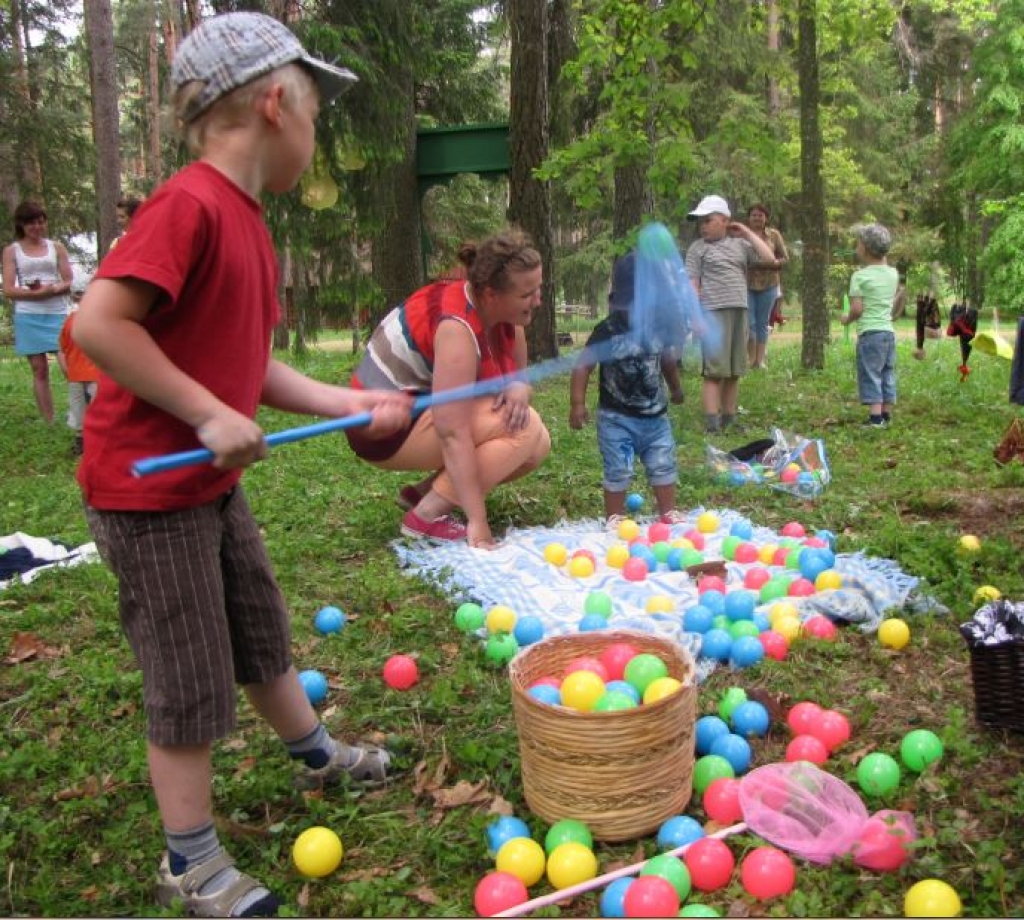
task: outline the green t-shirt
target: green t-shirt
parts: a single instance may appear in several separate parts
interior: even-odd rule
[[[856,325],[858,334],[874,331],[893,331],[892,309],[899,279],[897,269],[887,264],[867,265],[853,273],[850,282],[849,297],[862,299],[863,309]]]

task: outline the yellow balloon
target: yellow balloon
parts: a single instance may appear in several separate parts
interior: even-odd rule
[[[515,612],[509,607],[504,605],[496,605],[488,611],[485,622],[488,632],[492,634],[497,633],[511,633],[515,626],[517,619]]]
[[[955,917],[960,914],[962,907],[958,893],[947,883],[937,879],[927,879],[916,883],[905,894],[904,915],[909,918],[926,917]]]
[[[546,864],[546,855],[543,847],[536,841],[530,838],[520,837],[507,840],[499,849],[496,855],[496,867],[498,871],[508,872],[520,879],[525,886],[529,887],[537,883],[543,877]]]
[[[555,566],[561,566],[565,564],[568,558],[568,550],[562,543],[551,543],[544,547],[544,557],[546,561]]]
[[[769,565],[773,564],[774,555],[778,548],[778,546],[774,544],[765,544],[760,549],[758,553],[759,560],[762,564]]]
[[[611,568],[622,569],[629,557],[629,548],[624,544],[615,544],[609,548],[606,557],[606,562]]]
[[[572,577],[579,578],[584,578],[593,575],[595,568],[593,563],[588,556],[574,556],[569,563],[569,573]]]
[[[903,649],[910,642],[910,630],[906,623],[897,617],[883,621],[878,630],[878,638],[881,644],[885,647],[897,650]]]
[[[787,643],[791,644],[801,636],[803,629],[802,623],[797,617],[791,616],[784,616],[779,618],[776,622],[772,624],[772,629],[777,632],[785,638]]]
[[[793,603],[786,601],[780,601],[773,604],[769,609],[768,617],[770,623],[773,627],[778,620],[787,617],[794,618],[799,620],[799,613],[798,609]]]
[[[293,861],[300,873],[308,877],[315,878],[323,877],[331,873],[340,865],[343,855],[343,846],[337,834],[328,828],[321,826],[316,826],[303,831],[294,842],[292,852]]]
[[[560,688],[562,704],[570,708],[584,712],[590,712],[597,701],[605,692],[605,683],[597,674],[591,671],[576,671],[563,678]]]
[[[597,860],[592,850],[580,843],[570,841],[559,845],[548,855],[547,868],[547,878],[556,891],[596,878],[598,866]]]
[[[719,518],[713,512],[704,512],[698,516],[696,524],[698,531],[702,533],[713,533],[718,530],[720,525]]]
[[[990,585],[982,585],[974,593],[973,598],[974,604],[981,604],[999,600],[1002,596],[1001,591],[995,587]]]
[[[649,613],[670,613],[674,608],[674,604],[671,598],[665,595],[658,594],[650,597],[645,604],[645,610]]]
[[[838,589],[842,586],[842,577],[838,572],[833,569],[821,571],[815,580],[815,587],[817,591],[833,590]]]
[[[618,526],[617,533],[619,538],[628,542],[636,538],[640,533],[640,528],[638,524],[631,519],[627,518],[621,521]]]
[[[654,703],[671,695],[680,689],[682,685],[679,680],[669,677],[662,677],[651,682],[644,691],[643,696],[643,700],[644,704],[649,705]]]

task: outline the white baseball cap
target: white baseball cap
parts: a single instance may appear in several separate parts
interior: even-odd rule
[[[695,209],[688,213],[688,218],[697,218],[713,214],[722,214],[728,218],[731,217],[731,212],[727,201],[722,197],[718,195],[710,195],[703,198]]]

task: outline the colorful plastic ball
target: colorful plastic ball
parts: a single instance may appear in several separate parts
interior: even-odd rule
[[[628,694],[618,691],[609,691],[606,687],[606,692],[597,700],[592,709],[593,712],[610,712],[623,711],[636,708],[638,704],[635,698]]]
[[[487,844],[489,854],[495,856],[503,844],[512,839],[521,837],[530,838],[531,834],[528,825],[521,819],[515,816],[503,815],[497,818],[488,825],[486,829]]]
[[[391,656],[384,664],[382,675],[384,681],[390,688],[402,691],[407,690],[416,684],[419,678],[418,666],[412,657],[400,654]]]
[[[630,643],[618,642],[610,644],[603,649],[599,659],[605,670],[607,681],[622,680],[626,666],[638,653],[638,649]]]
[[[679,857],[669,854],[659,854],[649,859],[640,872],[640,878],[649,876],[660,877],[671,884],[681,902],[689,895],[691,888],[691,880],[685,864]]]
[[[347,619],[344,613],[340,609],[335,606],[325,606],[318,611],[314,618],[314,627],[320,634],[325,635],[339,632],[344,626]]]
[[[739,537],[730,535],[723,538],[720,548],[720,551],[724,559],[731,561],[735,560],[735,551],[742,541]]]
[[[752,758],[752,750],[748,741],[736,734],[732,733],[715,739],[711,747],[711,756],[717,756],[727,760],[735,774],[741,774],[749,768]]]
[[[586,614],[579,620],[578,626],[579,632],[588,632],[600,630],[608,628],[609,624],[607,619],[599,614]]]
[[[761,587],[771,579],[772,575],[765,567],[758,566],[750,569],[744,574],[744,586],[748,589],[759,591]]]
[[[880,811],[866,820],[851,851],[856,864],[874,871],[891,872],[897,871],[911,857],[908,845],[913,839],[907,828],[897,820],[889,820],[886,816],[894,813]]]
[[[588,556],[575,556],[569,562],[568,571],[570,575],[575,578],[587,578],[594,574],[595,568],[594,562]]]
[[[883,798],[891,794],[898,787],[900,780],[900,768],[896,760],[889,755],[882,752],[875,752],[865,756],[857,766],[856,774],[858,783],[862,791],[867,795]]]
[[[674,694],[680,689],[682,685],[680,681],[674,678],[668,676],[656,679],[650,682],[643,692],[643,703],[646,705],[651,705]]]
[[[669,613],[673,611],[674,607],[674,603],[671,598],[666,595],[660,594],[656,594],[647,599],[644,610],[648,613]]]
[[[760,611],[755,611],[752,621],[755,625],[759,634],[770,629],[771,625],[767,615]]]
[[[648,574],[649,570],[648,564],[643,559],[635,557],[630,557],[624,564],[622,568],[623,575],[628,581],[639,582],[645,580]]]
[[[506,633],[497,633],[488,637],[485,646],[485,656],[487,660],[495,664],[502,665],[508,664],[515,656],[519,650],[518,644],[513,635]]]
[[[556,848],[564,843],[574,842],[589,848],[593,848],[593,838],[592,833],[587,825],[578,819],[566,818],[555,822],[548,830],[544,839],[544,849],[549,856]]]
[[[961,901],[955,889],[946,882],[936,879],[926,879],[915,884],[906,892],[904,903],[904,915],[909,918],[926,917],[955,917],[960,914],[962,907]]]
[[[684,550],[679,547],[672,547],[668,553],[664,561],[670,571],[682,571],[686,566],[684,562]]]
[[[744,738],[763,737],[768,733],[770,725],[770,717],[767,708],[761,703],[751,700],[746,700],[738,705],[732,712],[731,721],[734,732]]]
[[[709,591],[717,591],[724,595],[727,589],[725,581],[720,577],[716,575],[705,575],[698,580],[698,595],[702,595]]]
[[[507,872],[519,878],[527,888],[535,884],[543,877],[546,863],[545,851],[540,844],[528,837],[516,837],[505,842],[496,854],[495,867],[499,872]]]
[[[806,535],[806,531],[803,525],[795,521],[790,521],[781,528],[780,532],[782,536],[800,538],[804,537]]]
[[[712,512],[706,511],[699,515],[696,521],[696,527],[698,531],[704,534],[716,533],[720,526],[720,521],[717,515]]]
[[[785,753],[785,761],[790,762],[806,761],[821,766],[828,760],[829,753],[827,748],[821,740],[809,734],[796,735],[788,744]]]
[[[756,598],[753,592],[741,589],[732,591],[727,593],[724,600],[724,613],[732,620],[752,620],[756,602]]]
[[[712,628],[702,635],[700,652],[701,656],[719,661],[728,661],[731,651],[733,641],[731,635],[723,629]]]
[[[789,582],[785,579],[774,575],[769,581],[762,585],[759,594],[760,603],[765,603],[782,598],[787,596],[789,589]]]
[[[697,755],[711,754],[711,747],[715,740],[730,733],[730,728],[726,721],[715,715],[708,715],[698,718],[695,724],[695,748]]]
[[[693,772],[693,790],[701,796],[714,779],[725,777],[735,778],[735,772],[730,762],[724,757],[713,754],[709,754],[698,758],[694,765]]]
[[[702,552],[692,546],[688,548],[683,548],[682,563],[682,568],[689,568],[690,566],[699,565],[704,562],[704,557]]]
[[[603,890],[599,903],[600,916],[607,918],[624,918],[625,914],[623,901],[627,890],[634,880],[630,877],[623,877],[614,880]]]
[[[630,551],[631,557],[644,562],[648,573],[656,570],[659,563],[657,558],[652,550],[649,546],[640,543],[636,543],[631,546]]]
[[[610,547],[607,552],[605,560],[607,565],[612,568],[618,569],[622,569],[627,560],[630,558],[628,546],[618,543]]]
[[[546,705],[562,705],[561,693],[559,688],[541,684],[536,684],[527,689],[527,694],[537,701]]]
[[[795,735],[809,734],[811,726],[815,724],[824,710],[818,704],[808,701],[804,701],[794,704],[790,709],[786,719],[788,727],[792,730]]]
[[[320,878],[328,875],[340,866],[343,856],[343,847],[340,839],[334,831],[322,826],[309,828],[298,835],[292,847],[292,859],[299,872],[308,878]]]
[[[808,733],[817,738],[824,744],[830,753],[831,753],[851,738],[851,728],[848,720],[844,714],[834,710],[823,710],[808,728]]]
[[[752,620],[741,620],[731,621],[728,627],[728,630],[734,641],[744,637],[752,637],[756,638],[761,632],[761,628]]]
[[[774,544],[769,543],[761,546],[758,552],[758,558],[761,563],[765,565],[774,565],[774,557],[778,547]]]
[[[803,632],[810,637],[826,641],[834,641],[838,636],[838,628],[829,618],[823,615],[816,615],[809,618],[803,625]]]
[[[741,635],[733,641],[729,660],[732,667],[739,669],[750,667],[761,661],[764,656],[764,649],[758,638],[752,635]]]
[[[642,695],[650,684],[660,678],[668,676],[667,664],[655,655],[648,653],[642,653],[637,655],[628,662],[624,671],[625,680],[636,688]]]
[[[730,535],[738,537],[742,540],[749,541],[753,535],[753,527],[750,521],[743,519],[739,519],[732,523],[729,530]]]
[[[667,560],[672,548],[668,542],[662,541],[658,541],[652,545],[651,549],[657,562],[667,564]]]
[[[569,674],[564,678],[560,689],[563,705],[581,712],[588,712],[592,710],[597,701],[606,691],[605,682],[594,672],[581,670]]]
[[[601,680],[606,682],[609,678],[609,673],[601,659],[590,655],[581,655],[572,659],[566,664],[563,677],[567,676],[578,671],[588,671],[592,672],[601,678]]]
[[[627,542],[636,538],[640,532],[640,526],[634,521],[627,518],[620,522],[617,529],[617,536],[621,539]]]
[[[704,551],[706,541],[703,533],[699,529],[693,528],[684,533],[684,538],[690,542],[693,549],[700,551]]]
[[[578,548],[572,552],[570,559],[575,558],[586,558],[593,564],[596,566],[596,555],[592,550],[585,548]]]
[[[561,844],[552,850],[547,859],[547,879],[557,891],[594,878],[597,874],[598,864],[595,856],[591,849],[578,842],[571,841]]]
[[[678,915],[681,918],[717,918],[722,916],[716,909],[709,906],[693,902],[682,906]]]
[[[311,705],[317,705],[327,698],[328,691],[328,683],[326,677],[319,671],[310,669],[299,672],[298,678]]]
[[[781,634],[773,630],[769,630],[761,633],[758,638],[764,648],[765,656],[777,661],[782,661],[787,657],[788,651],[788,643],[785,637]]]
[[[568,558],[568,550],[562,543],[548,543],[544,548],[543,555],[545,560],[549,563],[559,567],[564,565]]]
[[[675,849],[692,843],[704,837],[706,832],[700,822],[688,815],[677,815],[671,817],[664,822],[659,829],[657,837],[657,845],[662,849]]]
[[[603,591],[591,591],[587,595],[584,601],[584,613],[591,614],[597,614],[606,618],[610,617],[613,611],[613,602],[611,596],[607,593]]]
[[[805,552],[814,552],[811,550],[807,550],[801,546],[791,546],[789,552],[786,556],[785,565],[786,568],[794,571],[799,571],[800,567],[801,559]]]
[[[1001,599],[1002,593],[999,589],[991,585],[982,585],[975,590],[972,600],[975,605],[989,603]]]
[[[455,624],[458,629],[463,632],[474,632],[484,626],[485,620],[484,611],[480,605],[472,602],[467,602],[458,607],[455,614]]]
[[[496,605],[489,610],[486,615],[485,622],[488,632],[492,634],[499,633],[512,633],[517,619],[515,612],[509,607],[505,605]]]
[[[790,464],[783,469],[779,476],[780,481],[787,484],[796,482],[801,471],[797,465]]]
[[[704,837],[691,844],[684,854],[684,859],[689,871],[693,888],[703,892],[714,892],[728,885],[735,867],[735,858],[727,845],[720,839],[712,837]]]
[[[478,882],[474,894],[474,907],[478,916],[490,917],[526,902],[529,898],[529,894],[521,879],[510,873],[495,871],[487,874]]]
[[[668,541],[671,537],[672,529],[670,525],[666,523],[658,521],[653,523],[648,527],[647,536],[652,544]]]
[[[814,581],[816,590],[820,592],[824,591],[841,589],[843,583],[841,574],[832,568],[827,568],[818,574]]]
[[[818,551],[812,548],[805,548],[799,558],[799,571],[803,577],[813,582],[818,578],[818,576],[829,568],[826,561]]]
[[[637,877],[625,893],[623,906],[626,917],[675,917],[680,907],[680,899],[672,883],[657,875],[642,875]]]
[[[809,597],[815,593],[815,588],[813,582],[800,576],[789,583],[787,592],[790,597]]]
[[[713,781],[704,792],[702,803],[705,811],[709,818],[722,825],[726,825],[741,821],[743,812],[740,803],[739,792],[740,786],[739,781],[733,778],[723,777]]]
[[[747,542],[742,542],[736,549],[734,556],[736,562],[742,564],[749,564],[757,561],[759,557],[757,548],[753,543]]]
[[[683,620],[683,626],[686,631],[698,633],[706,633],[711,627],[714,615],[711,610],[700,603],[691,607],[684,613]]]
[[[535,643],[544,637],[545,631],[544,623],[539,617],[532,615],[527,615],[519,618],[513,629],[513,635],[519,647],[525,647]]]
[[[920,773],[943,756],[944,750],[942,742],[934,732],[926,729],[918,729],[907,733],[901,741],[900,754],[904,765],[913,772]]]
[[[773,630],[783,636],[790,645],[803,635],[803,624],[799,618],[786,616],[777,619],[773,625]]]
[[[732,623],[724,613],[722,613],[715,616],[712,622],[712,629],[724,630],[732,637],[731,629]],[[717,592],[709,592],[712,594],[717,594]]]
[[[894,650],[901,650],[910,642],[910,629],[904,621],[898,618],[891,618],[882,622],[878,630],[878,639],[882,646]]]
[[[745,891],[755,898],[762,901],[784,896],[791,892],[795,884],[796,872],[794,864],[788,855],[779,849],[765,846],[756,848],[747,853],[740,866],[740,875],[741,883]]]
[[[731,622],[725,615],[725,595],[722,591],[712,588],[699,594],[699,603],[709,609],[715,617],[720,615],[725,619],[726,623]]]
[[[733,686],[726,689],[720,698],[718,708],[718,712],[721,718],[728,723],[731,722],[732,714],[739,705],[747,700],[747,695],[745,690],[740,687]]]
[[[641,510],[644,504],[644,498],[641,494],[633,492],[627,495],[625,499],[625,507],[628,512],[635,513]]]
[[[832,550],[834,551],[837,543],[837,537],[832,531],[825,529],[820,529],[816,531],[815,536],[819,539]]]
[[[623,694],[633,701],[634,706],[638,706],[641,701],[641,696],[639,692],[635,687],[624,680],[618,680],[609,681],[606,685],[606,695],[610,693]]]
[[[772,604],[769,608],[769,621],[774,625],[776,621],[784,617],[790,617],[799,619],[799,609],[793,602],[786,600],[781,600]]]

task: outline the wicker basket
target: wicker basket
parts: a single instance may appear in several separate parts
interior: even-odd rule
[[[1024,731],[1024,643],[1005,643],[1000,645],[988,646],[982,645],[970,648],[970,664],[975,700],[976,719],[986,725],[1018,731]]]
[[[513,703],[520,748],[522,781],[527,804],[534,813],[550,822],[571,817],[585,822],[596,839],[608,841],[630,840],[653,833],[669,817],[681,813],[691,798],[697,689],[693,661],[684,649],[665,639],[630,630],[603,630],[549,638],[525,649],[509,664]],[[657,655],[668,665],[668,675],[682,681],[682,689],[658,702],[623,711],[585,713],[543,704],[528,694],[526,688],[543,676],[561,677],[569,661],[582,655],[599,656],[609,644],[627,641],[640,651]]]

